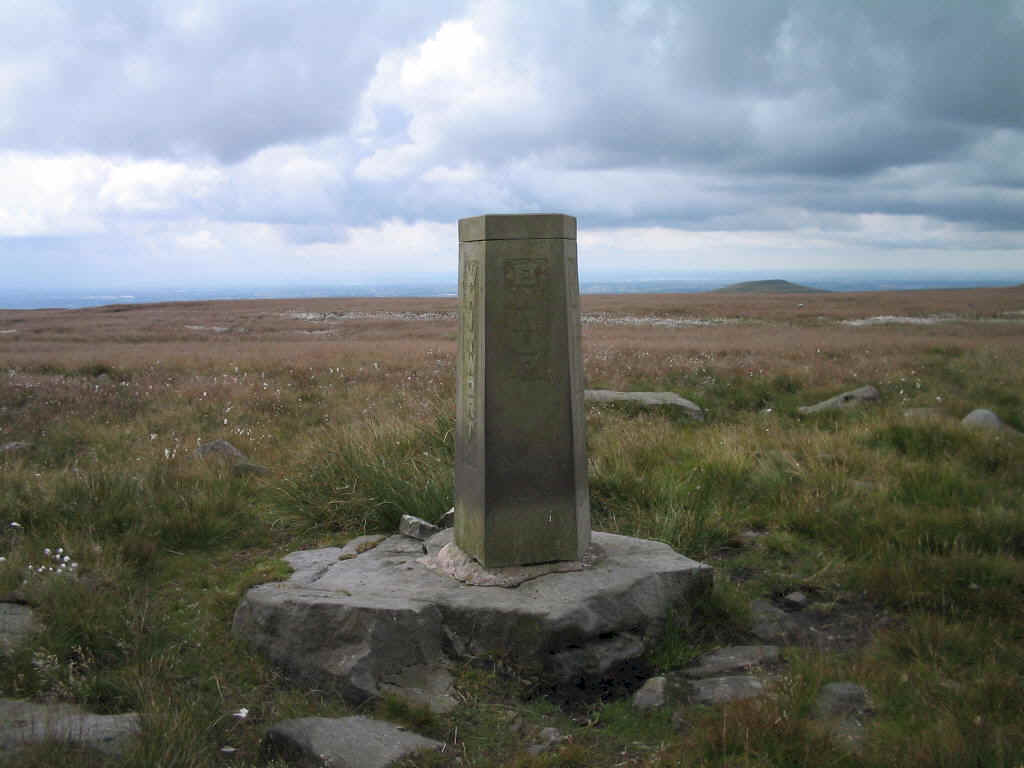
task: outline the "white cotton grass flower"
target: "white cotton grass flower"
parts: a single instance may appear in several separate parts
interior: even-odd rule
[[[240,719],[244,719],[248,717],[249,712],[248,708],[242,707],[237,711],[233,713],[233,717],[239,718]]]

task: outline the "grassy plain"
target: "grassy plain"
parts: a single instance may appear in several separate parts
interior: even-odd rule
[[[584,357],[589,388],[675,391],[706,408],[707,422],[694,424],[667,411],[589,405],[586,419],[595,528],[659,539],[717,568],[714,597],[647,659],[650,672],[678,668],[706,649],[751,639],[749,601],[798,589],[809,595],[821,641],[787,648],[785,671],[767,698],[720,707],[640,715],[616,689],[567,702],[485,665],[459,670],[462,705],[449,716],[433,716],[384,701],[376,712],[448,743],[446,751],[419,764],[481,766],[1019,766],[1024,759],[1024,438],[966,430],[957,420],[976,406],[989,408],[1024,431],[1024,287],[954,291],[788,295],[720,294],[584,296]],[[118,760],[50,744],[21,752],[11,766],[56,764],[158,766],[263,765],[258,743],[268,724],[286,717],[351,713],[333,692],[295,686],[229,634],[232,613],[245,587],[286,575],[280,555],[296,549],[339,544],[360,533],[393,531],[404,511],[434,520],[451,505],[455,334],[453,299],[322,299],[219,302],[0,312],[0,441],[31,444],[0,455],[0,592],[34,605],[44,625],[32,642],[0,662],[0,695],[78,703],[95,712],[141,711],[144,733],[135,750]],[[823,732],[810,713],[819,687],[830,680],[856,680],[871,692],[873,711],[863,751],[853,754]],[[795,408],[870,382],[883,393],[877,407],[801,418]],[[273,474],[236,477],[225,465],[193,457],[197,444],[226,438]],[[558,748],[537,757],[525,750],[551,724],[568,737]],[[73,575],[36,571],[60,547],[79,565]],[[934,408],[933,418],[907,419],[906,408]]]

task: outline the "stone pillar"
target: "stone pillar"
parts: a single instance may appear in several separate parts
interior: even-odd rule
[[[561,214],[487,215],[459,220],[459,305],[457,383],[455,542],[487,568],[580,559],[590,542],[590,515],[584,435],[583,386],[575,218]]]

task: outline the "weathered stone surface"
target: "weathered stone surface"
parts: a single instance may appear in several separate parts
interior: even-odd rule
[[[9,653],[31,635],[37,629],[33,611],[29,606],[17,603],[5,602],[0,602],[0,655]]]
[[[803,592],[795,591],[787,594],[782,598],[787,607],[793,610],[799,610],[807,606],[808,600],[807,596]]]
[[[754,698],[763,694],[765,690],[763,682],[754,676],[748,675],[725,676],[696,679],[691,682],[692,688],[691,701],[694,703],[712,705]]]
[[[271,474],[272,470],[265,466],[246,461],[239,461],[232,466],[231,471],[233,475],[238,476],[254,475],[259,476],[265,476]]]
[[[453,527],[455,522],[455,509],[453,506],[439,519],[438,526],[443,529]]]
[[[780,658],[779,647],[772,645],[745,645],[725,647],[701,656],[694,665],[683,671],[690,678],[704,678],[724,676],[740,672],[746,672],[754,668],[770,666],[779,662]]]
[[[961,423],[965,426],[978,429],[1004,432],[1018,434],[1016,430],[1006,424],[992,411],[985,409],[975,409],[968,414],[962,419]]]
[[[876,402],[881,399],[880,392],[874,386],[868,385],[841,394],[829,399],[810,406],[802,406],[797,409],[800,414],[812,414],[828,410],[843,409],[858,406],[865,403]]]
[[[439,552],[438,539],[452,536],[449,530],[423,543],[397,534],[352,559],[339,560],[340,549],[331,548],[287,556],[295,571],[289,580],[250,588],[235,613],[233,631],[297,677],[333,686],[353,704],[381,695],[387,685],[400,695],[404,676],[417,675],[442,706],[447,660],[494,655],[553,685],[594,681],[637,659],[663,631],[668,612],[684,613],[711,590],[711,569],[678,554],[665,544],[604,533],[594,533],[594,558],[580,571],[544,574],[513,589],[468,586],[431,570],[420,561],[424,550]]]
[[[118,754],[126,748],[131,738],[139,733],[141,728],[139,715],[135,713],[112,715],[99,715],[86,713],[76,706],[65,704],[41,705],[15,699],[0,699],[0,757],[28,745],[48,741],[64,741],[98,749],[111,754]]]
[[[229,442],[225,440],[219,439],[207,443],[203,443],[196,448],[195,455],[198,458],[218,457],[232,464],[240,462],[246,462],[248,457]]]
[[[671,406],[680,408],[689,416],[695,420],[703,422],[704,412],[697,404],[672,392],[622,392],[610,390],[585,390],[585,398],[586,402],[634,402],[644,406]]]
[[[400,518],[399,529],[400,534],[419,540],[425,540],[435,535],[441,531],[441,528],[418,517],[405,514]]]
[[[564,741],[564,737],[560,730],[554,727],[545,727],[538,732],[537,737],[538,740],[527,748],[527,752],[532,756],[536,756],[552,750]]]
[[[277,757],[307,765],[335,768],[384,768],[419,751],[441,749],[442,743],[408,731],[390,723],[359,716],[341,718],[306,717],[279,722],[269,729],[263,741],[263,751],[268,758]]]
[[[634,694],[632,699],[632,703],[635,708],[642,710],[648,710],[663,707],[666,702],[666,696],[667,678],[662,675],[648,679]]]
[[[456,425],[456,539],[460,548],[488,568],[580,559],[590,542],[590,516],[585,445],[575,218],[558,214],[514,216],[487,215],[459,221],[459,306]]]
[[[583,570],[588,554],[584,553],[584,561],[560,561],[534,565],[501,567],[486,569],[453,542],[454,534],[451,529],[446,529],[443,534],[432,537],[428,554],[419,561],[432,570],[470,586],[502,587],[511,588],[519,585],[526,581],[548,574]],[[587,550],[592,560],[593,549]]]
[[[389,537],[385,534],[370,534],[356,537],[347,542],[341,549],[339,554],[338,559],[349,559],[373,548]]]
[[[781,643],[794,641],[800,634],[800,624],[786,612],[766,600],[758,599],[751,602],[752,633],[760,640],[766,643]]]

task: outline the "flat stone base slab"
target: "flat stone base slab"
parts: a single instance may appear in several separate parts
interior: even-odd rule
[[[457,703],[450,688],[449,661],[493,656],[554,687],[598,682],[639,658],[660,635],[669,612],[685,615],[712,588],[712,568],[680,555],[663,543],[598,532],[592,534],[593,552],[574,570],[533,576],[514,587],[466,585],[424,563],[426,553],[437,554],[451,539],[447,530],[424,543],[398,534],[355,556],[339,560],[343,550],[332,548],[293,553],[286,558],[296,570],[288,581],[255,586],[245,594],[234,616],[233,632],[298,678],[337,689],[349,701],[357,704],[390,692],[445,712]]]

